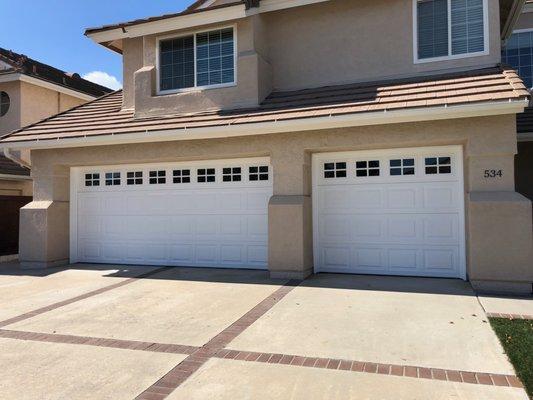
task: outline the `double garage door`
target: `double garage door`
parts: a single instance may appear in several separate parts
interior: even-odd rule
[[[272,193],[272,176],[268,158],[246,159],[153,165],[149,164],[82,168],[72,171],[73,186],[77,191],[71,212],[71,259],[82,262],[159,265],[266,269],[268,249],[268,203]]]
[[[272,193],[272,169],[267,158],[233,160],[79,168],[72,170],[71,233],[71,260],[83,262],[267,269],[268,263],[268,203]],[[313,157],[313,223],[315,272],[331,272],[451,277],[465,277],[464,234],[464,203],[461,147],[457,146],[444,147],[318,154]]]

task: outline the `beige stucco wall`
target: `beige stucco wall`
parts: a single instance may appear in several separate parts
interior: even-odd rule
[[[21,92],[21,126],[25,126],[84,103],[87,101],[52,90],[24,82],[20,82]]]
[[[5,91],[9,95],[10,99],[10,107],[7,113],[2,117],[0,117],[0,135],[6,134],[13,130],[18,129],[21,125],[21,111],[20,107],[21,91],[21,84],[17,80],[12,82],[4,82],[0,83],[0,91]]]
[[[516,236],[531,229],[531,203],[524,198],[515,194],[512,161],[516,152],[515,115],[361,127],[341,129],[204,140],[107,146],[95,148],[80,148],[32,151],[35,202],[48,201],[61,204],[58,209],[69,209],[64,204],[69,202],[68,168],[74,166],[159,162],[240,157],[270,156],[273,169],[274,195],[269,204],[269,230],[271,237],[269,248],[269,269],[276,274],[289,276],[306,275],[312,268],[311,170],[311,154],[317,152],[460,144],[464,147],[465,163],[465,200],[467,212],[467,244],[468,272],[480,281],[494,282],[503,279],[512,283],[531,281],[533,277],[524,273],[531,248],[531,238]],[[21,259],[46,263],[68,258],[69,250],[68,239],[54,241],[54,260],[46,254],[36,254],[38,248],[21,254]],[[522,248],[501,246],[480,239],[475,233],[486,228],[486,219],[491,221],[490,227],[511,242],[521,243]],[[25,229],[21,241],[27,240],[25,235],[65,238],[66,223],[58,225]],[[41,212],[41,221],[46,219],[50,205],[45,208],[33,207],[31,211],[21,213],[23,224],[27,227],[35,223],[37,210]],[[503,196],[500,201],[490,198],[492,215],[487,216],[481,206],[485,200],[476,198],[481,193],[492,193],[496,196]],[[492,169],[502,169],[503,177],[494,179],[485,179],[483,171],[488,165]],[[512,220],[504,218],[510,210],[517,216]],[[61,217],[68,220],[68,214]],[[503,266],[501,260],[508,260]]]
[[[282,90],[358,81],[381,79],[388,77],[408,76],[438,70],[496,64],[500,59],[499,20],[499,6],[497,1],[489,1],[490,52],[489,56],[473,57],[450,61],[415,64],[413,56],[413,0],[333,0],[328,2],[264,14],[268,28],[269,58],[273,68],[273,88]]]

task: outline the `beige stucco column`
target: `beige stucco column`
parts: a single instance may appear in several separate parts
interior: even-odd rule
[[[20,218],[19,257],[22,268],[43,268],[68,264],[69,254],[69,168],[60,166],[39,164],[38,157],[32,157],[32,174],[34,182],[34,200],[21,209]]]
[[[269,203],[268,213],[269,223],[269,269],[272,277],[302,279],[312,273],[313,263],[312,218],[311,189],[311,155],[303,151],[301,147],[296,150],[290,146],[274,151],[271,159],[274,175],[274,194]]]
[[[515,191],[514,172],[514,157],[516,153],[516,136],[514,124],[510,124],[508,132],[498,132],[499,144],[488,140],[470,140],[466,148],[466,174],[468,247],[468,276],[475,289],[482,291],[524,293],[531,293],[533,278],[533,242],[531,201]]]

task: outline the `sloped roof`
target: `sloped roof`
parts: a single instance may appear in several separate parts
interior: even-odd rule
[[[39,62],[24,55],[0,47],[0,60],[13,68],[4,70],[0,70],[0,75],[8,73],[19,73],[49,82],[73,90],[95,97],[99,97],[108,93],[112,92],[112,89],[93,83],[82,78],[77,74],[70,74],[46,64]]]
[[[197,128],[227,126],[321,117],[326,117],[404,109],[422,109],[430,107],[442,107],[497,102],[524,101],[530,97],[523,83],[514,70],[502,65],[490,68],[432,76],[316,88],[286,92],[273,92],[258,108],[206,112],[190,115],[180,115],[160,116],[140,119],[135,117],[132,110],[122,110],[122,91],[116,92],[7,135],[0,140],[0,144],[45,140],[56,140],[142,132],[173,130],[193,130]]]
[[[0,155],[0,175],[9,175],[26,176],[30,176],[30,170],[17,164],[11,160],[5,157]]]

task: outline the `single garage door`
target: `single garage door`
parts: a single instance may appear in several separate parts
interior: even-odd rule
[[[437,147],[319,154],[313,157],[313,194],[315,271],[371,274],[452,277],[465,278],[464,200],[462,150],[460,146]]]
[[[73,169],[71,173],[71,260],[77,262],[242,268],[267,269],[268,239],[268,203],[272,193],[272,173],[268,158],[255,158],[179,163],[108,166]]]

